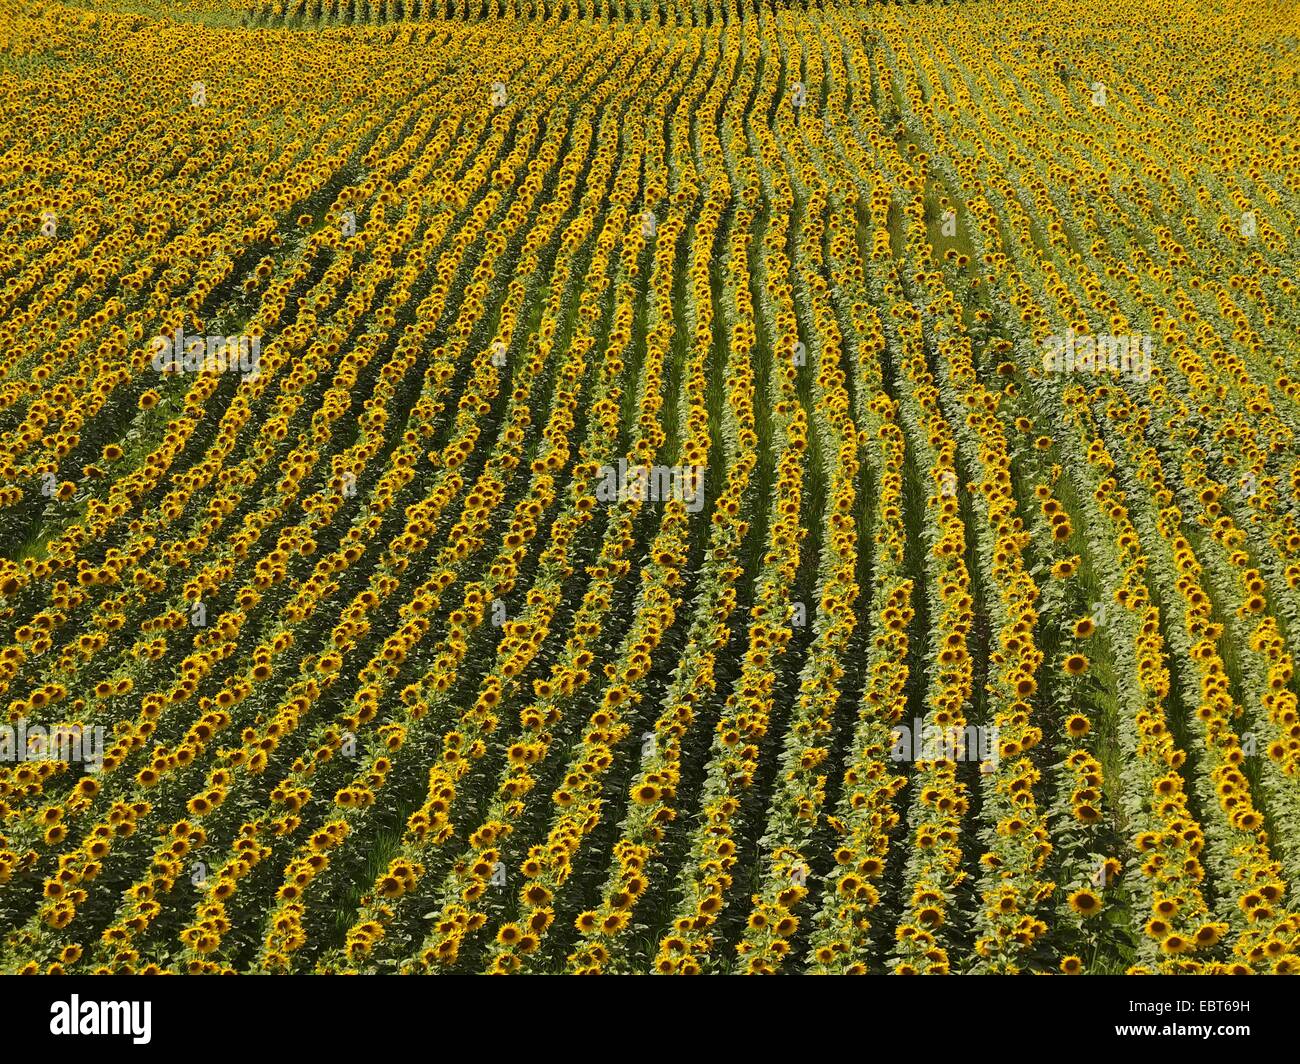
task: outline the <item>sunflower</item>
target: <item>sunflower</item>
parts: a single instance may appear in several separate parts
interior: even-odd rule
[[[1227,930],[1227,925],[1207,923],[1198,928],[1194,936],[1195,943],[1199,947],[1205,948],[1216,944]]]
[[[1094,824],[1100,821],[1101,817],[1101,813],[1094,805],[1085,802],[1075,806],[1073,810],[1074,815],[1081,823],[1088,824]]]

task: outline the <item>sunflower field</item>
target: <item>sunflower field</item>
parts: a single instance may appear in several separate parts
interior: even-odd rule
[[[1283,974],[1300,972],[1300,127],[1300,7],[1292,0],[978,0],[908,4],[686,0],[0,0],[0,973]]]

